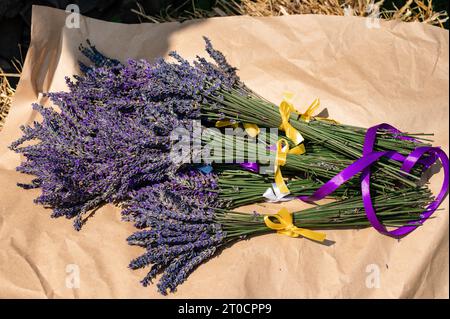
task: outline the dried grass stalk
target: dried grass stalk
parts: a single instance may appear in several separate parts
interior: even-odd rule
[[[243,15],[258,16],[275,16],[297,14],[351,15],[356,16],[366,16],[377,17],[389,20],[399,20],[407,22],[411,22],[415,21],[443,27],[443,25],[448,19],[448,13],[444,11],[438,12],[434,12],[432,4],[432,0],[409,0],[400,8],[393,10],[382,9],[383,0],[376,2],[373,0],[240,0],[217,0],[215,6],[212,11],[207,11],[196,8],[193,4],[192,0],[188,0],[177,7],[173,7],[169,6],[165,11],[156,16],[150,16],[146,14],[141,5],[137,3],[138,10],[131,10],[145,20],[157,23],[218,16]],[[182,9],[187,6],[191,6],[190,10]]]
[[[5,73],[0,67],[0,132],[2,128],[7,115],[10,109],[12,102],[12,98],[15,93],[15,90],[9,81],[7,77],[14,77],[19,78],[21,71],[23,68],[23,62],[16,59],[11,61],[11,62],[15,69],[16,69],[17,73]],[[19,45],[19,49],[21,60],[23,60],[21,48]]]
[[[3,73],[2,69],[0,69],[0,130],[2,129],[4,121],[8,113],[11,106],[12,100],[12,96],[14,95],[15,91],[10,84],[7,77],[11,74],[7,74]]]
[[[137,2],[137,9],[131,10],[138,15],[141,20],[157,23],[221,16],[243,15],[258,16],[275,16],[297,14],[351,15],[356,16],[366,16],[379,17],[388,20],[399,20],[407,22],[421,22],[442,27],[448,19],[448,13],[444,11],[437,12],[433,10],[432,0],[407,0],[403,6],[394,10],[380,9],[385,0],[374,2],[376,0],[239,0],[217,0],[214,8],[210,11],[203,10],[195,7],[192,0],[188,0],[177,7],[169,6],[157,16],[150,16],[146,14],[142,6]],[[15,61],[14,65],[19,73],[7,74],[0,69],[0,131],[11,105],[12,97],[15,92],[7,77],[20,77],[21,62]],[[191,4],[191,10],[182,9]]]

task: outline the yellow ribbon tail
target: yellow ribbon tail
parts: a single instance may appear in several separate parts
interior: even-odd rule
[[[279,168],[275,174],[275,182],[279,190],[282,194],[288,194],[290,193],[289,189],[286,184],[282,175],[281,170],[280,172]]]
[[[285,132],[286,136],[296,145],[301,144],[304,140],[304,139],[300,132],[291,125],[289,121],[290,121],[290,116],[292,112],[295,112],[295,109],[292,104],[286,101],[282,101],[279,107],[281,122],[279,129]]]
[[[297,228],[296,231],[297,232],[303,237],[308,239],[320,242],[324,242],[326,238],[326,234],[324,233],[314,231],[307,229],[301,228]]]
[[[304,154],[305,152],[306,154],[306,150],[304,144],[300,144],[289,150],[289,154],[300,155]]]
[[[247,123],[243,123],[244,128],[247,133],[250,137],[256,137],[260,132],[260,128],[255,124]],[[226,127],[231,127],[236,128],[240,125],[238,123],[233,121],[227,120],[220,120],[215,122],[215,127],[219,128]]]
[[[313,102],[308,108],[301,116],[301,120],[308,122],[312,119],[314,112],[319,108],[320,104],[320,100],[318,98],[313,101]]]
[[[272,215],[268,215],[264,217],[264,221],[267,227],[277,231],[277,233],[289,236],[295,238],[301,236],[305,238],[320,242],[323,242],[326,238],[326,234],[302,228],[296,227],[293,223],[293,219],[292,214],[286,208],[282,208],[277,214]],[[272,221],[271,218],[277,220],[277,222]]]
[[[293,126],[289,124],[283,126],[286,136],[296,145],[298,145],[304,142],[304,139],[300,132],[293,127]]]
[[[244,128],[247,133],[250,137],[256,137],[260,132],[260,127],[259,129],[258,125],[249,123],[243,123]]]
[[[279,190],[282,194],[289,194],[290,192],[285,182],[281,172],[281,167],[285,165],[286,164],[287,156],[288,152],[289,154],[289,146],[288,142],[284,139],[280,139],[277,143],[277,150],[275,162],[275,182]]]
[[[340,124],[338,121],[331,119],[323,117],[313,116],[313,115],[320,105],[320,101],[317,97],[313,102],[308,108],[301,116],[300,119],[306,122],[310,122],[310,120],[314,118],[316,120],[327,122],[331,124],[336,124],[336,125]]]
[[[286,184],[282,175],[281,168],[283,166],[286,164],[288,154],[293,154],[300,155],[306,152],[305,148],[303,144],[297,146],[291,149],[289,147],[288,141],[284,139],[280,139],[277,143],[277,150],[275,162],[275,170],[274,175],[275,183],[279,190],[283,194],[288,194],[290,193],[289,189]]]
[[[324,122],[329,122],[327,123],[339,125],[341,123],[337,121],[336,120],[323,117],[316,117],[318,116],[314,117],[314,119]]]
[[[238,123],[230,121],[231,120],[218,120],[220,121],[216,121],[215,126],[218,128],[227,127],[231,127],[235,128],[238,127]]]

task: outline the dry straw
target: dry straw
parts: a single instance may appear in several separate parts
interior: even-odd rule
[[[442,27],[448,19],[448,15],[446,11],[434,12],[431,0],[407,0],[403,7],[387,10],[382,8],[383,0],[376,2],[372,0],[240,0],[217,0],[212,10],[208,11],[196,8],[192,0],[188,0],[179,6],[169,6],[157,16],[150,16],[146,14],[142,6],[137,2],[138,10],[132,9],[142,20],[157,23],[220,16],[244,15],[257,16],[274,16],[298,14],[350,15],[357,16],[377,16],[389,20],[398,20],[408,22],[421,22]],[[20,77],[21,63],[16,60],[13,64],[18,73],[6,74],[0,68],[0,131],[11,105],[12,97],[15,91],[8,80],[8,77]],[[183,9],[190,4],[191,10]]]
[[[382,8],[383,0],[376,2],[373,0],[243,0],[239,1],[235,0],[217,0],[214,8],[210,11],[206,11],[195,7],[193,0],[189,0],[178,6],[169,6],[157,16],[148,16],[141,5],[137,3],[138,10],[131,10],[145,20],[157,23],[218,16],[242,15],[259,16],[275,16],[297,14],[351,15],[356,16],[377,16],[384,19],[391,20],[399,20],[407,22],[421,22],[442,27],[449,17],[446,11],[434,12],[432,4],[432,0],[409,0],[400,8],[396,8],[393,10],[387,10]],[[183,9],[190,6],[189,10]]]
[[[9,111],[12,101],[12,97],[15,91],[8,80],[7,76],[11,75],[3,73],[2,69],[0,69],[0,130],[2,129],[4,121]]]
[[[9,111],[12,103],[12,98],[15,92],[15,90],[8,79],[9,78],[19,78],[21,71],[23,67],[23,63],[22,50],[19,44],[19,49],[21,60],[15,59],[11,61],[11,63],[17,72],[11,73],[5,73],[0,67],[0,131],[2,130],[4,122]]]

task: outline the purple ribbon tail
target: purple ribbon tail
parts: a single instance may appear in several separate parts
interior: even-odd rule
[[[240,163],[239,165],[243,168],[247,170],[255,173],[259,173],[259,164],[255,162],[247,162],[245,163]]]

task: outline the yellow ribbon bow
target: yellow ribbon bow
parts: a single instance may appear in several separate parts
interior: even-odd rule
[[[250,137],[256,137],[260,132],[260,128],[255,124],[247,123],[243,123],[243,126],[245,130]],[[216,121],[215,125],[217,128],[226,127],[231,127],[236,128],[240,125],[236,122],[233,122],[229,120],[218,120],[220,121]]]
[[[326,234],[298,227],[293,224],[293,219],[292,215],[286,208],[282,208],[277,214],[272,215],[268,215],[264,217],[264,221],[267,227],[277,231],[277,233],[296,238],[297,237],[301,236],[315,241],[322,242],[326,239]],[[271,218],[275,218],[278,222],[276,223],[271,220]]]

